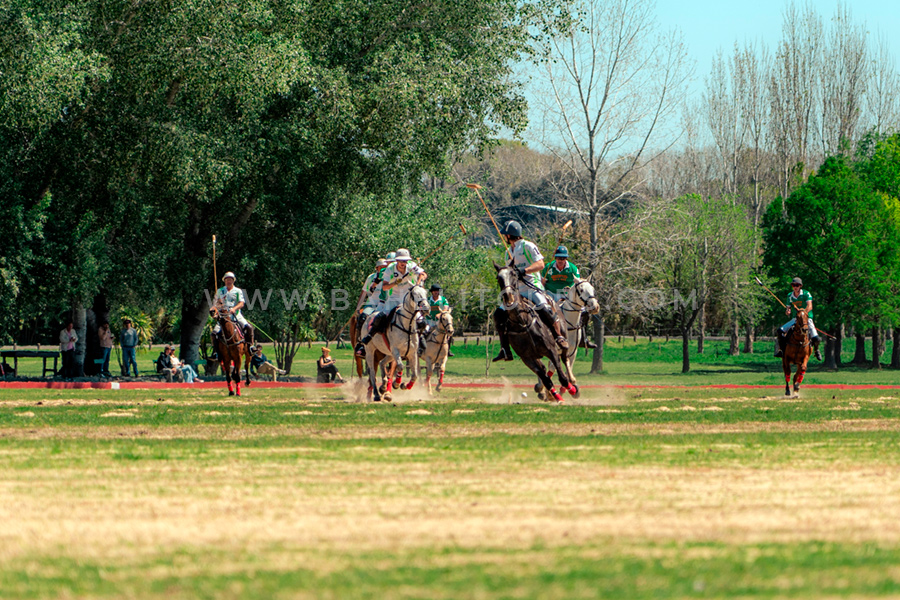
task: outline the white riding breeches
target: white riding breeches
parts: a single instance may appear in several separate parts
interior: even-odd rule
[[[243,328],[249,325],[248,321],[240,314],[236,315],[236,319],[240,326]],[[215,326],[212,331],[214,334],[218,334],[221,330],[221,325],[217,322]]]
[[[542,290],[537,290],[528,286],[520,284],[518,287],[518,291],[523,298],[526,298],[532,302],[538,311],[548,304],[546,292]],[[504,310],[503,305],[501,299],[500,308]]]
[[[818,337],[818,332],[813,323],[813,319],[809,319],[810,338]],[[790,328],[796,321],[795,317],[781,327],[782,332],[786,333]]]

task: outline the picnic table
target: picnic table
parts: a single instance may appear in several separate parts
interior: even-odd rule
[[[12,350],[4,350],[0,352],[0,358],[4,359],[9,358],[13,358],[14,364],[14,370],[18,375],[18,358],[38,357],[43,359],[42,377],[46,376],[49,371],[52,377],[57,375],[58,369],[58,361],[61,354],[57,351]],[[49,358],[53,358],[53,367],[48,369],[47,362]]]

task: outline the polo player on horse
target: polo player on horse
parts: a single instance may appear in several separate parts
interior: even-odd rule
[[[568,349],[569,346],[558,315],[551,307],[547,299],[545,290],[541,282],[540,275],[545,266],[543,257],[536,245],[522,237],[522,227],[517,221],[511,220],[506,223],[500,233],[511,246],[508,252],[509,264],[518,274],[518,291],[521,296],[531,301],[540,319],[556,336],[556,344],[563,349]],[[492,361],[513,361],[513,356],[510,348],[507,332],[508,315],[502,304],[493,313],[494,323],[500,339],[501,351]]]
[[[554,254],[555,261],[546,266],[541,275],[548,295],[553,298],[559,308],[567,296],[567,290],[573,286],[581,277],[578,267],[568,259],[568,251],[565,246],[559,245]],[[589,340],[586,335],[582,335],[582,345],[588,349],[596,348],[596,344]],[[590,313],[584,312],[581,316],[580,328],[584,328],[590,320]]]
[[[249,347],[254,345],[254,327],[241,315],[241,310],[245,305],[244,295],[242,290],[234,285],[236,279],[234,273],[229,271],[223,277],[225,285],[217,290],[214,306],[209,309],[211,313],[215,311],[217,306],[222,306],[229,312],[238,323],[243,331],[245,340]],[[212,337],[214,341],[214,347],[218,348],[218,344],[224,341],[221,337],[221,326],[218,322],[212,330]]]
[[[412,260],[408,249],[402,248],[397,250],[394,258],[395,262],[384,269],[382,281],[380,285],[383,292],[387,294],[385,299],[379,301],[379,307],[370,320],[369,329],[365,336],[356,346],[355,355],[359,357],[365,357],[365,348],[375,334],[384,332],[389,321],[388,317],[391,311],[402,303],[405,296],[414,285],[420,285],[427,277],[427,273]],[[422,317],[417,322],[417,328],[421,330],[427,326]]]
[[[787,302],[786,315],[790,317],[795,313],[791,312],[798,309],[805,310],[808,315],[810,334],[810,341],[816,358],[821,361],[822,357],[819,350],[820,340],[818,333],[814,325],[813,320],[812,296],[810,292],[802,289],[802,280],[798,277],[794,277],[792,281],[792,291],[787,298]],[[796,322],[796,315],[791,320],[784,324],[778,331],[778,342],[774,357],[782,357],[786,343],[786,335],[789,330]]]

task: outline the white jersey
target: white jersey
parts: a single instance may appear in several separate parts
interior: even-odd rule
[[[378,303],[378,295],[376,292],[376,288],[380,286],[380,282],[375,285],[375,281],[377,277],[377,273],[371,273],[367,278],[363,286],[364,301],[362,306],[373,306]]]
[[[413,261],[407,261],[406,273],[400,273],[396,263],[392,264],[384,270],[383,277],[384,283],[396,283],[400,281],[409,274],[409,277],[401,284],[397,285],[389,290],[390,295],[385,301],[386,308],[389,309],[400,304],[405,296],[415,284],[420,274],[426,272]]]
[[[216,299],[217,301],[221,300],[226,308],[231,309],[238,304],[246,301],[242,290],[237,287],[233,287],[230,291],[224,286],[217,291]],[[240,309],[235,310],[235,316],[240,318],[241,314]]]
[[[513,264],[517,269],[529,267],[544,258],[535,244],[523,239],[519,239],[510,250]],[[543,291],[544,287],[541,281],[540,272],[536,272],[525,275],[525,280],[538,289]]]

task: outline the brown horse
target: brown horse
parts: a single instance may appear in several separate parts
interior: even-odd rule
[[[553,385],[551,377],[552,371],[548,373],[541,359],[546,357],[558,375],[561,392],[567,391],[575,397],[579,394],[579,388],[568,379],[565,357],[561,357],[555,340],[556,336],[542,321],[537,315],[532,305],[523,299],[518,289],[518,279],[516,271],[509,267],[501,267],[495,264],[502,305],[508,316],[507,333],[511,347],[522,360],[538,377],[539,383],[535,385],[535,391],[541,396],[545,388],[557,402],[561,402],[562,398]]]
[[[785,336],[786,341],[782,359],[782,364],[786,383],[785,390],[785,396],[791,395],[790,385],[791,373],[791,365],[798,365],[794,376],[793,391],[799,395],[800,385],[806,372],[809,359],[813,351],[810,344],[809,331],[809,319],[806,311],[798,309],[795,323]]]
[[[236,395],[241,397],[241,378],[240,374],[241,356],[245,357],[246,385],[250,386],[251,382],[249,377],[250,353],[240,327],[234,321],[230,312],[226,308],[216,312],[216,319],[221,328],[221,340],[218,344],[217,350],[222,369],[225,374],[230,396]]]

